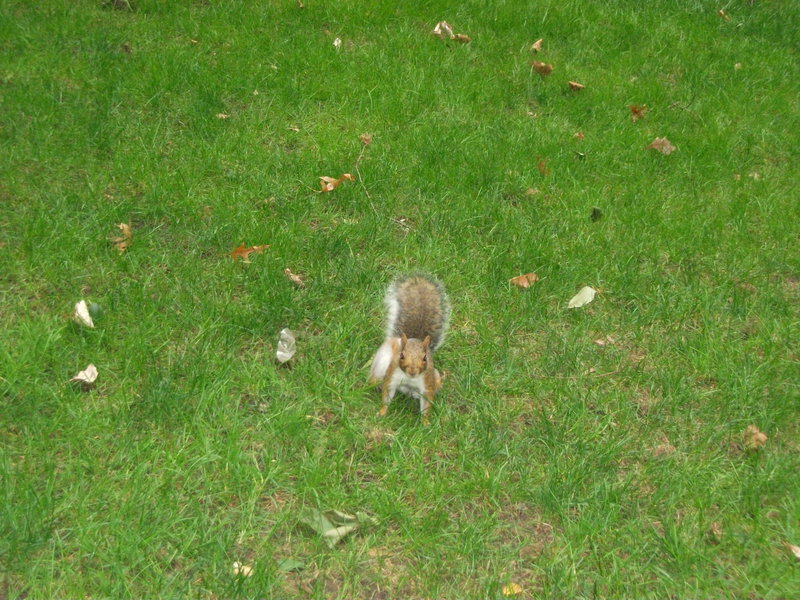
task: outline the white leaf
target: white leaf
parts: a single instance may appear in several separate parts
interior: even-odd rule
[[[94,324],[85,300],[80,300],[74,307],[73,319],[80,324],[81,324],[90,328],[94,328]]]
[[[281,363],[285,363],[293,357],[296,351],[296,344],[294,335],[292,331],[286,328],[283,328],[280,333],[280,338],[277,347],[276,358]]]
[[[336,49],[340,48],[342,44],[342,40],[338,37],[334,39],[333,44]]]
[[[85,388],[91,386],[98,377],[98,371],[94,364],[89,364],[84,370],[79,372],[77,375],[70,379],[70,381],[82,384]]]
[[[455,36],[454,32],[451,26],[445,21],[442,21],[437,23],[432,33],[437,36],[441,38],[445,38],[445,35],[451,39],[453,39]]]
[[[789,542],[783,542],[786,546],[791,552],[797,560],[800,560],[800,546],[793,545],[788,543]]]
[[[569,301],[568,308],[579,308],[593,301],[596,294],[596,290],[590,286],[585,286]]]
[[[237,576],[248,577],[252,576],[253,572],[253,568],[249,565],[245,565],[238,561],[237,561],[232,564],[233,570],[233,574]]]

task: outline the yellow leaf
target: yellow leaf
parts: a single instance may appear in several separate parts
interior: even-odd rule
[[[122,236],[111,238],[111,242],[114,243],[117,249],[120,253],[124,252],[130,244],[132,240],[132,233],[129,225],[124,223],[116,224],[122,233]]]
[[[568,81],[568,85],[571,90],[574,91],[579,91],[585,89],[585,85],[575,81]]]
[[[518,584],[512,582],[502,587],[502,592],[504,596],[515,596],[520,594],[523,592],[523,588]]]
[[[537,40],[531,45],[530,50],[537,53],[541,51],[542,50],[543,38],[542,40],[541,38]]]

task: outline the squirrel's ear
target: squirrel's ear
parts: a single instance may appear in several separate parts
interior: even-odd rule
[[[401,347],[400,345],[401,351],[406,346],[408,339],[405,333],[404,332],[401,336]]]
[[[429,345],[431,341],[431,339],[430,335],[429,335],[425,337],[422,343],[423,348],[427,348]]]

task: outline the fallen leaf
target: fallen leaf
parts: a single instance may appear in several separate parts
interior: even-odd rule
[[[581,132],[575,132],[577,133],[573,134],[573,138],[578,139],[576,140],[581,140],[585,139],[585,134]]]
[[[230,254],[234,262],[239,258],[244,262],[249,263],[249,255],[253,253],[261,253],[270,246],[268,245],[258,245],[246,248],[243,242],[239,247],[235,248]]]
[[[632,121],[635,122],[640,119],[644,117],[644,116],[647,111],[647,105],[639,105],[633,104],[629,106],[631,114]]]
[[[335,38],[333,42],[333,46],[338,49],[339,48],[340,48],[342,44],[342,41],[339,37]]]
[[[129,225],[124,223],[119,223],[117,226],[123,234],[117,237],[111,238],[110,240],[116,247],[119,252],[122,253],[130,246],[132,239],[132,232]]]
[[[523,592],[523,588],[518,584],[512,582],[502,587],[502,592],[504,596],[515,596],[520,594]]]
[[[789,544],[791,543],[785,542],[784,543],[784,544],[790,551],[794,556],[796,559],[800,561],[800,546]]]
[[[593,344],[603,347],[616,344],[617,339],[613,336],[609,335],[604,338],[598,339],[593,340]]]
[[[728,21],[730,20],[730,17],[723,9],[719,9],[721,10],[718,10],[718,15],[725,20]]]
[[[277,562],[277,567],[278,571],[286,573],[287,572],[292,572],[301,570],[305,568],[305,562],[303,561],[289,558],[285,558]]]
[[[541,38],[537,40],[531,45],[530,50],[537,53],[541,51],[542,50],[543,38],[542,40]]]
[[[722,526],[719,522],[715,521],[711,525],[707,533],[707,541],[715,546],[721,542],[723,534]]]
[[[368,133],[364,133],[359,136],[360,140],[364,146],[367,146],[371,144],[372,140],[372,135]]]
[[[98,371],[94,364],[89,364],[85,369],[69,380],[72,382],[79,383],[84,390],[91,388],[98,376]]]
[[[455,35],[453,39],[461,43],[469,43],[472,41],[470,37],[464,34],[460,34],[460,33]]]
[[[590,286],[585,286],[569,301],[568,308],[579,308],[593,301],[596,294],[596,290]]]
[[[280,331],[278,345],[277,343],[276,357],[279,363],[283,364],[289,361],[293,357],[296,352],[296,342],[294,334],[290,329],[285,328]]]
[[[528,188],[524,193],[528,196],[534,196],[539,194],[542,192],[537,188]]]
[[[543,78],[552,73],[553,68],[552,64],[542,62],[538,61],[533,61],[532,64],[533,69]]]
[[[224,120],[224,119],[228,119],[230,116],[229,114],[223,113],[217,113],[216,116],[216,118]]]
[[[677,149],[666,137],[662,138],[656,137],[652,143],[645,147],[648,149],[652,149],[660,152],[663,154],[668,155]]]
[[[285,268],[284,273],[294,284],[301,288],[305,287],[305,283],[301,276],[293,273],[289,268]]]
[[[252,576],[253,572],[253,568],[251,566],[242,564],[238,560],[232,564],[233,574],[236,576],[248,577]]]
[[[432,34],[444,39],[446,35],[449,39],[453,39],[455,35],[451,26],[445,21],[442,21],[437,23],[432,32]]]
[[[748,173],[750,174],[746,175],[755,181],[757,181],[761,179],[761,174],[757,172],[753,171],[755,172]]]
[[[734,64],[734,69],[736,70],[740,70],[742,67],[742,63],[738,62]]]
[[[568,85],[571,91],[579,91],[585,89],[585,85],[575,81],[568,81]]]
[[[598,207],[593,207],[590,214],[590,221],[595,222],[599,221],[602,217],[603,215],[602,210]]]
[[[89,307],[84,299],[75,304],[73,315],[73,319],[78,323],[90,328],[94,328],[95,326],[89,311]]]
[[[758,429],[755,425],[749,425],[746,429],[744,435],[744,444],[746,449],[752,451],[758,450],[764,447],[768,438],[765,434]]]
[[[345,173],[338,179],[326,176],[322,176],[318,179],[320,179],[321,192],[329,192],[335,190],[344,180],[350,181],[354,181],[353,175],[349,173]]]
[[[511,284],[524,288],[528,288],[539,279],[537,274],[534,272],[525,274],[514,277],[509,280]]]
[[[675,447],[667,441],[657,446],[653,451],[653,454],[658,457],[664,456],[672,454],[676,451]]]
[[[360,511],[352,515],[335,510],[321,511],[314,509],[307,509],[300,521],[322,536],[325,542],[332,548],[343,540],[346,536],[364,526],[378,524],[375,519]]]
[[[547,176],[550,174],[550,170],[545,159],[541,157],[538,157],[537,162],[537,168],[542,176]]]

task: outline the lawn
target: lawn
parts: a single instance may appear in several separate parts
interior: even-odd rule
[[[0,0],[0,570],[0,598],[536,598],[713,598],[788,599],[800,596],[800,468],[800,4],[792,0],[589,2],[579,0],[422,2],[319,1]],[[394,276],[415,269],[433,273],[447,285],[453,306],[450,335],[435,359],[447,377],[425,427],[411,400],[398,399],[382,420],[378,392],[366,384],[368,361],[383,340],[383,291]],[[302,522],[310,511],[333,509],[371,517],[333,548]],[[298,349],[288,366],[275,363],[279,331],[294,330]],[[73,307],[81,298],[93,305],[94,329],[72,320]],[[599,290],[592,303],[569,310],[567,302],[585,285]],[[100,374],[89,390],[69,380],[91,362]],[[468,43],[430,33],[444,19]],[[241,261],[230,254],[241,245],[267,247]],[[508,280],[531,271],[539,280],[524,290]],[[319,177],[353,176],[323,194]],[[121,252],[118,223],[128,225],[132,236]],[[657,138],[667,138],[675,151],[647,148]]]

